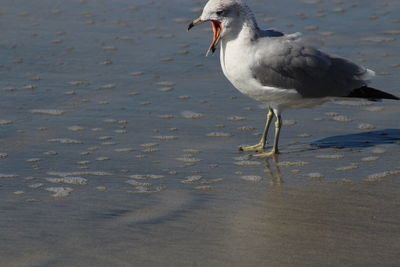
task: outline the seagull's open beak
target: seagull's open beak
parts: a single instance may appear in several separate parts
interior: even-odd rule
[[[212,27],[213,31],[213,40],[206,54],[206,57],[211,51],[212,55],[215,51],[220,39],[222,30],[222,23],[216,20],[211,20]],[[189,24],[188,29],[188,31],[195,26],[201,24],[205,22],[199,18]]]
[[[220,22],[216,20],[211,20],[213,32],[213,40],[206,54],[206,56],[208,55],[211,50],[212,55],[214,53],[219,42],[221,35],[222,30],[222,26]]]

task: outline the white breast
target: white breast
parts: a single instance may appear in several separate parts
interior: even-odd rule
[[[234,40],[234,41],[225,42],[221,41],[220,58],[221,67],[224,74],[227,78],[239,91],[248,96],[252,97],[257,89],[253,87],[260,87],[251,84],[252,77],[250,68],[252,60],[251,55],[242,49],[248,49],[248,46],[241,46],[238,41]]]

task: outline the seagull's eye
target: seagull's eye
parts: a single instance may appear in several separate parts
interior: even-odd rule
[[[219,16],[223,14],[225,12],[222,10],[218,11],[217,10],[216,15],[218,15]]]

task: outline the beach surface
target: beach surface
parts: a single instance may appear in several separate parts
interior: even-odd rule
[[[187,25],[200,14],[205,1],[42,0],[36,1],[4,0],[0,12],[0,75],[0,258],[3,266],[397,266],[400,260],[400,134],[400,101],[369,102],[344,99],[328,103],[314,109],[284,111],[280,145],[281,153],[277,158],[257,159],[238,151],[240,145],[258,143],[265,122],[266,106],[242,95],[225,79],[220,68],[219,53],[204,57],[212,37],[211,26],[205,24],[187,33]],[[377,1],[369,0],[338,1],[306,0],[256,1],[247,1],[262,28],[273,28],[287,33],[302,32],[324,51],[346,57],[377,72],[371,86],[400,96],[399,14],[400,2],[396,0]]]

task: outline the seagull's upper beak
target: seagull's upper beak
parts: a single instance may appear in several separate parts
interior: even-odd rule
[[[188,31],[195,26],[203,23],[204,21],[199,18],[196,19],[190,23],[188,27]]]
[[[222,27],[222,23],[216,20],[211,20],[212,27],[213,31],[213,40],[206,54],[206,57],[211,51],[212,55],[214,53],[219,42],[221,37]],[[205,22],[205,21],[198,18],[189,24],[188,29],[188,31],[195,26],[201,24]]]

